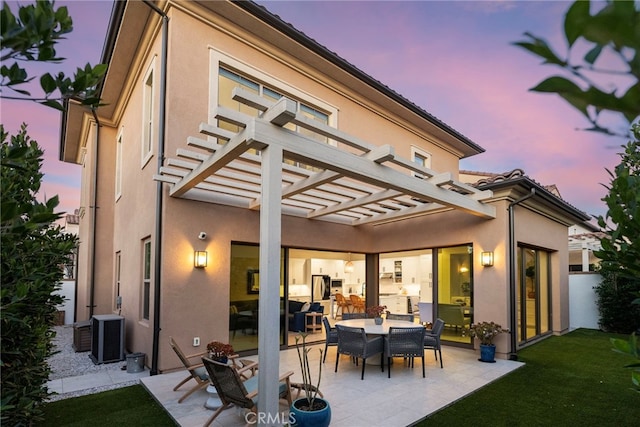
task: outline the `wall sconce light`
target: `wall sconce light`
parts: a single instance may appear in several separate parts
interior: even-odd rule
[[[194,254],[194,267],[199,268],[203,268],[207,266],[207,258],[208,256],[207,251],[195,251]]]
[[[481,253],[481,262],[482,266],[486,267],[493,266],[494,260],[494,253],[491,251],[486,251]]]

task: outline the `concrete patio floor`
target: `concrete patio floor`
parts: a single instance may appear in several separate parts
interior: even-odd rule
[[[330,403],[332,412],[331,427],[366,427],[373,426],[402,427],[410,425],[462,398],[483,386],[522,366],[521,362],[498,360],[494,363],[483,363],[478,361],[478,353],[471,350],[443,346],[444,369],[436,362],[432,351],[425,352],[426,378],[422,378],[421,362],[417,360],[413,369],[404,366],[400,358],[392,365],[391,378],[387,378],[386,365],[384,373],[380,371],[380,366],[366,364],[364,380],[360,379],[361,365],[355,366],[347,356],[341,356],[337,374],[335,373],[336,347],[329,347],[327,358],[322,370],[321,391]],[[192,381],[174,393],[173,387],[186,376],[186,370],[141,378],[141,383],[168,412],[179,425],[185,427],[202,426],[214,411],[205,408],[204,404],[209,396],[204,389],[195,393],[180,404],[176,401],[196,383]],[[280,352],[280,372],[293,371],[292,382],[301,382],[298,358],[295,348]],[[246,425],[243,412],[237,408],[230,408],[217,417],[213,425],[217,427],[229,427]],[[316,374],[319,352],[314,349],[310,353],[312,370]],[[280,406],[281,411],[289,412],[285,401]],[[324,348],[324,344],[318,344],[315,348]],[[256,356],[247,358],[258,360]]]

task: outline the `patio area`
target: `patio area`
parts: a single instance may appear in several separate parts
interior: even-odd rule
[[[520,361],[497,360],[495,364],[478,362],[479,353],[466,349],[443,346],[444,369],[436,362],[432,351],[425,352],[426,378],[422,378],[422,370],[418,359],[413,369],[403,366],[401,359],[396,359],[391,372],[391,379],[387,378],[386,365],[384,374],[377,365],[367,365],[364,380],[360,380],[361,365],[355,366],[347,356],[341,356],[337,374],[335,373],[336,347],[329,347],[326,363],[322,367],[321,391],[330,403],[332,414],[331,427],[362,427],[374,425],[397,426],[408,426],[523,365]],[[186,376],[186,371],[180,371],[142,378],[141,383],[169,413],[178,424],[184,427],[201,426],[214,413],[203,405],[209,397],[205,390],[198,391],[181,403],[177,402],[191,382],[174,392],[173,387]],[[297,352],[294,348],[280,352],[280,372],[293,371],[292,382],[300,382],[301,378]],[[243,414],[238,408],[232,408],[223,412],[212,425],[218,427],[242,426],[246,424]],[[317,364],[320,353],[316,348],[324,348],[324,343],[316,345],[310,353],[313,372],[317,373]],[[280,411],[288,411],[287,403],[281,403]],[[258,360],[256,356],[247,358]]]

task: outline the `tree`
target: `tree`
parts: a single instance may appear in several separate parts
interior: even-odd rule
[[[63,277],[63,265],[67,263],[76,245],[76,237],[62,233],[61,228],[52,224],[62,216],[54,211],[59,199],[55,196],[42,204],[35,199],[43,176],[40,170],[43,152],[35,141],[31,140],[27,134],[27,128],[24,124],[19,133],[9,139],[4,127],[0,124],[1,178],[0,184],[2,193],[1,212],[1,241],[0,248],[2,279],[2,287],[0,291],[0,323],[3,332],[0,338],[1,372],[2,383],[0,409],[2,425],[9,422],[13,425],[27,425],[42,418],[40,406],[49,393],[46,387],[50,371],[47,361],[53,350],[52,339],[55,335],[51,327],[54,323],[58,304],[62,303],[62,297],[53,294]]]
[[[620,155],[621,161],[615,168],[614,172],[607,170],[612,179],[610,185],[606,186],[608,193],[602,200],[607,204],[608,210],[605,217],[598,216],[598,224],[606,232],[607,237],[601,240],[602,250],[596,251],[595,255],[602,260],[601,268],[636,281],[640,279],[640,124],[635,124],[632,129],[635,138],[626,145],[622,147],[624,151]]]
[[[583,115],[592,124],[587,130],[620,136],[628,136],[629,125],[637,118],[640,110],[640,12],[633,1],[610,1],[598,12],[592,15],[590,11],[591,5],[589,1],[575,1],[565,14],[564,33],[568,47],[566,56],[562,57],[553,50],[545,40],[526,32],[524,41],[513,43],[544,59],[542,63],[556,66],[563,70],[567,76],[551,76],[529,90],[544,93],[556,93]],[[603,125],[600,120],[602,111],[612,112],[622,117],[627,123],[626,129],[620,133]],[[611,92],[604,89],[590,76],[612,76],[619,81],[629,81],[631,85],[625,90],[616,86]],[[608,55],[618,58],[626,69],[615,70],[600,68],[597,63],[599,59]],[[571,54],[579,40],[589,48],[579,63],[572,63]],[[607,86],[614,85],[614,81],[607,79]]]
[[[47,73],[42,74],[39,79],[43,95],[39,97],[32,97],[30,92],[23,88],[36,77],[28,75],[27,70],[18,64],[24,62],[38,62],[59,63],[65,60],[56,56],[55,45],[73,30],[72,20],[66,7],[54,8],[54,2],[46,1],[38,1],[35,5],[19,6],[18,17],[14,16],[5,2],[0,13],[1,46],[0,89],[11,90],[17,96],[9,96],[0,91],[0,97],[10,99],[34,101],[63,111],[62,98],[79,97],[84,105],[97,106],[99,102],[97,86],[106,70],[106,65],[100,64],[94,67],[88,64],[83,68],[77,68],[72,80],[61,72],[54,75]],[[8,65],[7,61],[14,61]]]
[[[42,420],[42,404],[49,393],[46,384],[50,371],[47,360],[53,351],[54,324],[57,307],[63,299],[53,294],[63,277],[63,269],[78,242],[75,237],[64,233],[60,227],[53,224],[62,216],[54,211],[58,203],[57,196],[43,202],[36,201],[43,175],[40,171],[44,152],[27,134],[27,125],[23,124],[17,135],[9,136],[0,123],[1,189],[2,199],[0,209],[0,262],[2,274],[2,287],[0,291],[0,358],[1,376],[0,423],[18,426],[26,426]],[[79,97],[85,105],[95,106],[99,103],[97,86],[106,70],[105,65],[89,66],[77,70],[72,80],[61,72],[54,76],[48,73],[42,74],[39,80],[44,96],[34,98],[26,88],[34,78],[19,63],[32,61],[52,63],[59,63],[65,59],[56,57],[55,44],[73,29],[66,7],[55,9],[52,1],[39,1],[34,5],[19,6],[17,18],[4,2],[0,14],[1,43],[0,97],[33,101],[59,110],[63,109],[62,100],[66,97]],[[7,89],[20,96],[6,97]]]

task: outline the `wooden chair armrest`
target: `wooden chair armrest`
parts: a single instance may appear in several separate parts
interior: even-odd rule
[[[236,370],[240,376],[248,371],[252,372],[251,373],[251,375],[254,375],[256,370],[258,369],[258,362],[250,362],[252,363],[244,364],[244,366],[237,366]]]
[[[208,351],[205,351],[191,355],[188,355],[184,357],[188,359],[199,357],[201,357],[205,355],[208,355]]]
[[[204,366],[204,363],[196,363],[198,364],[193,364],[188,367],[188,370],[193,370]]]
[[[288,383],[290,378],[294,373],[292,370],[280,375],[279,381],[284,381],[285,379]]]

